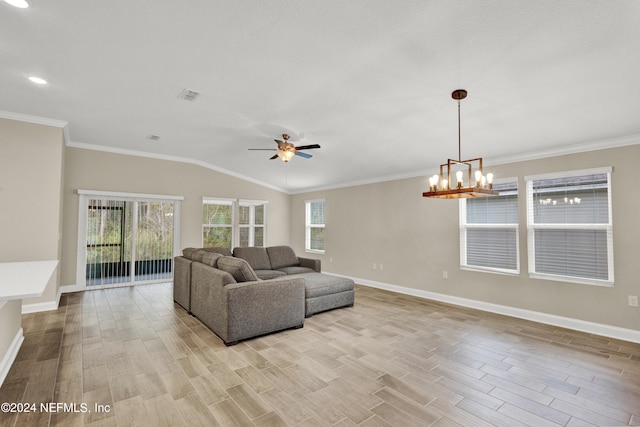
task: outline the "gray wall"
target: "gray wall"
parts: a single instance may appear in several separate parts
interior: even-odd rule
[[[291,204],[292,214],[291,241],[297,251],[304,252],[304,200],[320,198],[326,199],[326,254],[320,257],[323,261],[323,270],[372,281],[539,312],[636,330],[640,330],[640,309],[627,306],[627,295],[640,295],[640,281],[637,258],[640,253],[640,226],[637,219],[640,208],[638,166],[637,161],[640,157],[640,145],[622,147],[502,165],[490,168],[497,177],[519,177],[520,251],[521,272],[519,277],[459,270],[459,216],[458,202],[454,200],[424,199],[420,194],[428,189],[427,178],[415,178],[293,195]],[[591,168],[613,165],[612,182],[612,199],[614,239],[615,286],[611,288],[528,278],[527,245],[524,186],[524,175]],[[383,264],[384,270],[371,268],[373,263]],[[443,279],[443,271],[448,271],[448,279]]]
[[[78,236],[78,189],[134,193],[183,196],[181,215],[181,248],[202,246],[202,197],[242,198],[268,201],[267,214],[267,245],[289,244],[289,228],[290,196],[285,193],[193,164],[76,148],[67,147],[66,154],[64,196],[64,228],[62,256],[62,285],[76,285],[77,242]]]

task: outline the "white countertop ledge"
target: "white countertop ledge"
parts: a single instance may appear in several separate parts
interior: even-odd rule
[[[48,261],[36,261],[22,262],[0,263],[0,301],[38,297],[42,295],[58,264],[58,260],[50,260]]]

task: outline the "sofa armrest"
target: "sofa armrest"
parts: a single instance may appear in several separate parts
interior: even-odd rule
[[[191,260],[181,256],[176,256],[174,259],[174,269],[173,292],[174,301],[190,312],[191,308],[191,268],[192,262]]]
[[[191,312],[224,341],[228,345],[244,339],[284,329],[303,326],[305,310],[305,294],[304,279],[299,277],[287,277],[265,280],[236,283],[233,276],[229,273],[195,261],[192,266]]]
[[[320,259],[316,259],[303,257],[298,257],[299,263],[301,267],[305,267],[310,268],[319,273],[321,272],[321,261]]]
[[[295,327],[300,327],[304,324],[305,302],[305,294],[304,279],[297,277],[285,277],[260,281],[237,283],[225,286],[227,305],[228,326],[225,343],[232,342],[272,332]]]
[[[224,340],[226,339],[227,321],[228,316],[226,300],[225,287],[235,282],[231,274],[204,264],[197,262],[192,263],[191,278],[191,313],[199,319],[214,332]]]

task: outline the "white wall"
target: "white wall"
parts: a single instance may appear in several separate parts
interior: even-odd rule
[[[61,195],[63,168],[64,140],[62,128],[5,119],[0,119],[0,218],[0,262],[59,260],[62,210]],[[21,325],[20,313],[21,301],[9,301],[0,308],[0,360],[5,356]],[[41,297],[24,300],[23,305],[55,306],[59,286],[59,272],[54,274]]]
[[[304,252],[304,200],[326,198],[326,254],[322,256],[323,270],[375,282],[400,286],[419,291],[431,292],[623,328],[640,331],[640,309],[627,306],[627,295],[640,295],[640,279],[637,266],[640,249],[640,224],[637,219],[640,208],[637,161],[640,157],[640,144],[626,147],[609,149],[502,165],[491,168],[497,177],[519,177],[520,252],[521,274],[517,277],[459,270],[459,231],[458,202],[454,200],[426,199],[420,195],[428,189],[427,178],[413,178],[296,195],[292,196],[292,243],[298,252]],[[613,165],[612,190],[614,240],[615,286],[611,288],[534,279],[528,279],[526,220],[523,176],[542,173],[590,168]],[[383,264],[384,270],[371,268],[373,263]],[[448,279],[443,279],[442,271],[448,271]]]

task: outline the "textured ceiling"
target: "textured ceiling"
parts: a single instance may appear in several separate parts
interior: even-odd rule
[[[131,2],[30,0],[31,8],[18,9],[0,1],[0,110],[68,122],[69,145],[146,153],[195,161],[291,192],[363,182],[430,171],[448,158],[457,158],[457,111],[450,94],[453,89],[466,88],[470,95],[462,103],[462,158],[482,156],[489,163],[533,153],[543,154],[594,142],[616,140],[640,133],[640,0],[562,1],[292,0],[189,1],[141,0]],[[274,153],[247,148],[276,148],[273,140],[285,131],[299,138],[298,144],[321,144],[311,159],[295,158],[289,163],[267,159]],[[202,93],[194,103],[176,97],[185,88]],[[25,76],[36,74],[50,81],[46,86],[33,85]],[[156,142],[147,138],[150,133],[161,137]]]

